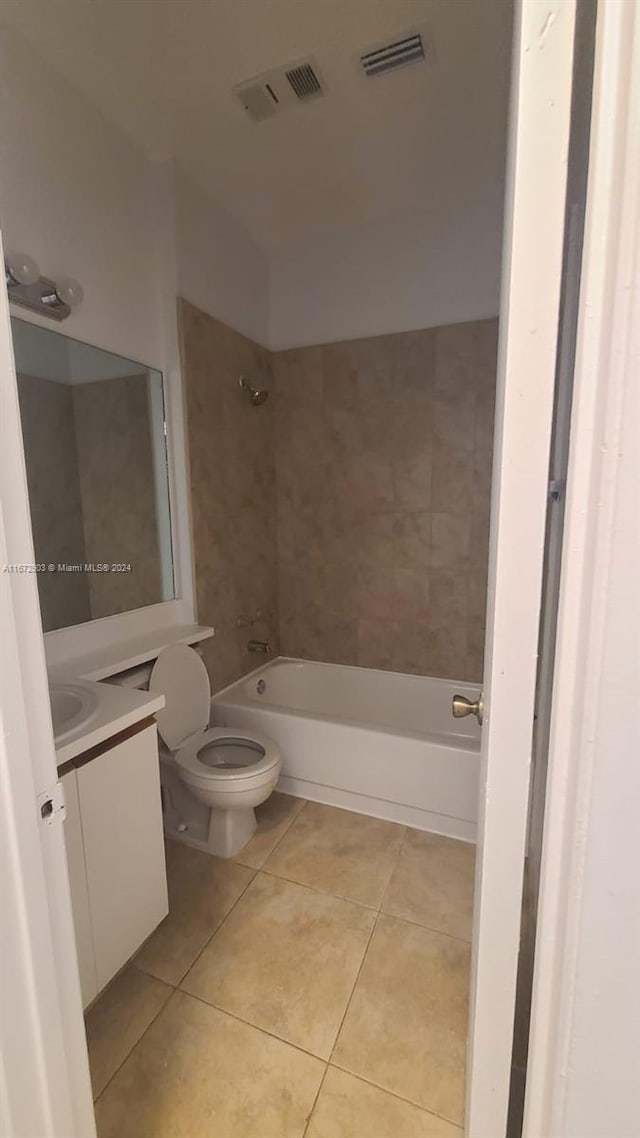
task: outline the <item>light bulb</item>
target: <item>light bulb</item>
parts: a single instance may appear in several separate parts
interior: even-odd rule
[[[56,283],[55,290],[57,296],[60,301],[72,307],[79,305],[83,298],[83,289],[79,282],[72,278],[64,277]]]
[[[5,263],[6,276],[8,285],[16,284],[29,285],[33,284],[39,280],[40,272],[37,264],[34,259],[25,254],[19,253],[9,253],[6,258]]]

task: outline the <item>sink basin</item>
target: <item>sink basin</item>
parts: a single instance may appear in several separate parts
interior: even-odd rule
[[[75,732],[89,723],[97,713],[99,700],[96,692],[91,688],[75,682],[54,682],[49,685],[49,692],[55,743],[59,744]]]

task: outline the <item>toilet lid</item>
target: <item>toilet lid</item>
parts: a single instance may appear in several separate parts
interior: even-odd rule
[[[201,658],[192,648],[184,644],[170,645],[161,651],[153,667],[148,689],[165,695],[165,707],[155,714],[159,733],[168,748],[173,752],[189,738],[204,732],[209,722],[211,693],[207,671]]]

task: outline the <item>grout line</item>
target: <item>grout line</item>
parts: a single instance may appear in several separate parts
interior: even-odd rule
[[[307,1133],[311,1122],[312,1117],[321,1094],[329,1068],[329,1063],[327,1062],[315,1097],[307,1118],[306,1123],[301,1138],[306,1138]]]
[[[257,872],[271,877],[277,880],[286,882],[309,890],[322,896],[329,897],[351,904],[370,912],[379,913],[379,908],[340,894],[334,893],[309,884],[305,882],[291,878],[275,872],[271,869],[265,867]]]
[[[384,917],[400,923],[404,923],[431,933],[435,934],[471,947],[472,942],[471,939],[460,937],[442,930],[396,914],[381,911],[380,915]]]
[[[375,1082],[370,1078],[330,1060],[327,1066],[347,1074],[358,1080],[363,1082],[370,1086],[380,1090],[399,1101],[415,1107],[435,1118],[440,1119],[459,1129],[462,1136],[464,1131],[463,1124],[435,1111],[412,1099],[406,1098],[398,1093],[391,1090],[387,1087]]]
[[[308,800],[304,800],[296,799],[303,803],[300,807],[289,821],[284,831],[271,850],[267,854],[263,863],[256,871],[262,870],[271,856],[273,855],[289,832],[308,804]],[[245,865],[246,864],[235,860],[235,864]],[[252,866],[247,866],[247,868],[256,868]]]
[[[102,1089],[100,1093],[94,1101],[94,1108],[103,1096],[126,1062],[133,1054],[140,1045],[142,1041],[156,1021],[175,996],[177,989],[172,987],[171,993],[167,1000],[164,1002],[135,1043],[130,1049],[109,1078]]]
[[[274,1031],[259,1025],[217,1004],[211,1002],[193,993],[181,989],[177,990],[180,995],[196,1001],[232,1019],[281,1043],[286,1046],[290,1047],[324,1065],[328,1066],[329,1060],[307,1049],[300,1044],[292,1042],[275,1033]]]
[[[222,927],[252,884],[260,871],[253,871],[251,877],[231,906],[213,930],[204,944],[180,978],[175,986],[178,991],[188,974],[220,931]]]
[[[403,826],[403,833],[396,853],[394,859],[393,867],[386,886],[380,903],[379,912],[383,912],[386,899],[388,894],[404,848],[409,827]]]
[[[336,1034],[333,1046],[331,1050],[328,1062],[331,1064],[343,1026],[353,999],[355,991],[367,957],[369,949],[377,927],[379,916],[379,911],[375,917],[360,964],[342,1017]]]
[[[147,971],[135,962],[135,957],[128,963],[134,967],[142,974],[165,984],[171,989],[171,993],[167,999],[136,1041],[129,1050],[121,1062],[108,1080],[98,1096],[94,1101],[95,1104],[102,1096],[123,1065],[139,1045],[155,1021],[173,997],[176,992],[180,990],[180,985],[229,915],[257,875],[255,870],[251,877],[231,907],[213,931],[206,943],[180,978],[176,984],[164,980]]]

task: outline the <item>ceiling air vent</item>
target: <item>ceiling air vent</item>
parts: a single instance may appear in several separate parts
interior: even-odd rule
[[[262,121],[292,106],[307,102],[324,94],[326,89],[314,59],[309,58],[298,62],[288,64],[258,76],[239,85],[233,89],[233,93],[240,101],[248,114],[256,121]]]
[[[309,62],[306,62],[286,72],[286,77],[296,95],[299,100],[305,100],[316,96],[322,94],[322,86],[318,77],[312,66]]]
[[[425,61],[425,50],[422,35],[417,33],[402,37],[364,53],[360,57],[360,62],[366,77],[373,77],[405,66],[417,62]]]

